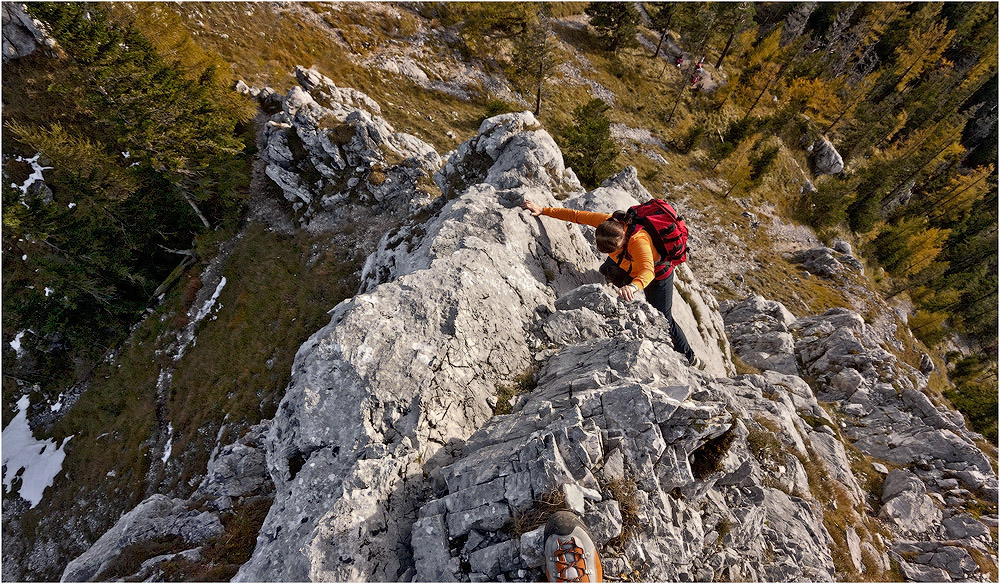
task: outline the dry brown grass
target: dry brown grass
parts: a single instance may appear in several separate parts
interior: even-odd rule
[[[618,503],[622,519],[622,530],[619,535],[609,540],[608,544],[622,550],[627,542],[643,529],[639,517],[638,503],[636,499],[637,485],[634,479],[626,478],[609,482],[605,487],[612,496]]]
[[[504,530],[513,537],[517,537],[534,530],[546,523],[550,515],[558,511],[565,510],[565,496],[561,490],[555,489],[534,501],[531,508],[523,512],[516,512],[511,518]]]

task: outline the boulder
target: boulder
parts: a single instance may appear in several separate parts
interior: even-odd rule
[[[26,14],[21,3],[7,2],[2,5],[2,62],[27,56],[40,46],[51,48],[55,46],[55,41],[42,32],[35,20]]]
[[[928,531],[931,527],[940,523],[942,515],[940,508],[936,505],[932,498],[925,494],[912,491],[905,491],[886,501],[879,513],[878,517],[884,520],[900,534],[922,534]]]
[[[936,368],[935,364],[929,355],[923,352],[921,355],[920,372],[926,375],[930,375]]]
[[[268,495],[274,490],[266,463],[263,440],[270,428],[270,419],[253,427],[235,443],[222,447],[214,457],[209,461],[205,477],[191,498],[203,496],[236,498],[253,495]]]
[[[184,542],[202,542],[223,532],[223,526],[215,514],[189,509],[188,501],[170,498],[163,495],[153,495],[123,516],[114,527],[99,538],[90,549],[67,565],[60,580],[80,582],[101,579],[105,570],[130,546],[153,542],[164,537],[175,537]]]
[[[849,255],[853,255],[853,251],[852,247],[850,243],[840,238],[836,238],[833,243],[833,249],[838,253]]]
[[[864,273],[863,264],[853,256],[839,253],[830,248],[821,247],[799,251],[792,254],[791,261],[802,264],[803,268],[810,273],[822,277],[832,279],[840,279],[844,277],[847,269],[860,273]]]
[[[796,319],[781,303],[769,301],[758,295],[752,295],[737,305],[730,301],[722,305],[726,330],[736,354],[748,365],[789,375],[797,375],[798,369],[795,357],[793,339],[787,327]]]
[[[844,168],[844,163],[840,154],[829,140],[825,137],[821,137],[813,144],[812,151],[812,161],[814,170],[817,175],[830,174],[839,174]]]
[[[918,494],[926,494],[926,486],[914,475],[908,471],[901,469],[897,469],[890,472],[883,482],[881,498],[882,502],[887,502],[891,499],[905,492],[912,492]]]

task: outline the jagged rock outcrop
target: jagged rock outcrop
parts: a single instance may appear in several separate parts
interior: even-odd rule
[[[413,213],[431,200],[429,195],[418,196],[417,182],[439,168],[442,160],[432,146],[409,134],[397,132],[382,118],[380,106],[361,91],[337,87],[332,81],[315,70],[296,67],[295,74],[300,86],[294,86],[283,98],[270,88],[256,90],[243,83],[237,88],[257,98],[265,111],[273,111],[265,126],[262,153],[266,175],[275,182],[303,219],[308,220],[318,213],[338,213],[348,201],[377,206],[405,205]]]
[[[825,137],[821,137],[811,146],[813,168],[817,175],[840,173],[844,168],[844,163],[842,157],[830,141]]]
[[[139,565],[139,573],[132,575],[141,580],[155,577],[157,564],[178,558],[196,563],[201,557],[201,547],[205,542],[222,534],[224,530],[222,517],[226,512],[248,500],[273,496],[273,485],[268,477],[262,441],[270,426],[270,422],[265,422],[252,428],[236,442],[221,448],[209,462],[205,478],[190,499],[171,498],[160,494],[152,495],[123,516],[112,529],[105,533],[82,555],[69,563],[62,574],[61,581],[80,582],[129,577],[130,563],[119,561],[126,549],[169,541],[180,551],[151,558]]]
[[[531,520],[534,502],[554,496],[583,517],[602,547],[606,574],[619,578],[637,571],[647,579],[662,581],[705,580],[727,578],[759,580],[828,580],[833,569],[820,512],[792,491],[809,491],[801,465],[776,453],[754,454],[747,437],[766,430],[746,412],[763,412],[764,395],[782,392],[762,377],[740,383],[727,379],[711,380],[686,367],[679,355],[663,355],[661,347],[668,336],[663,328],[643,325],[653,314],[647,304],[619,305],[602,286],[581,286],[555,302],[557,311],[545,320],[596,306],[595,318],[608,328],[590,331],[591,339],[563,348],[549,358],[539,374],[538,386],[522,396],[513,415],[498,416],[464,443],[461,458],[438,471],[448,493],[422,506],[413,533],[417,579],[490,581],[500,577],[521,580],[540,576],[540,529]],[[787,465],[786,488],[761,487],[762,478],[774,475],[769,466]],[[771,409],[784,418],[795,416],[791,401]],[[511,521],[520,528],[511,533],[499,529]],[[631,536],[615,541],[625,528]]]
[[[989,535],[989,526],[971,517],[964,509],[974,493],[988,502],[997,500],[997,478],[989,460],[975,444],[983,438],[967,429],[959,413],[934,404],[926,393],[926,377],[882,347],[874,330],[857,314],[845,309],[834,309],[821,316],[801,318],[786,325],[794,340],[794,354],[788,354],[787,333],[779,327],[768,329],[765,325],[773,321],[774,305],[752,297],[740,303],[728,302],[723,304],[728,330],[734,335],[733,346],[739,356],[761,368],[769,364],[753,350],[759,345],[783,347],[784,365],[793,356],[800,374],[815,380],[816,396],[836,411],[837,436],[870,459],[885,474],[880,493],[870,493],[868,514],[877,516],[899,537],[890,548],[906,579],[942,581],[972,577],[970,549],[990,555],[996,544]],[[740,341],[748,328],[765,337],[748,344]],[[904,538],[921,538],[915,542]]]
[[[55,46],[55,41],[40,31],[36,22],[24,12],[23,3],[5,2],[2,6],[2,58],[3,62],[24,57],[32,53],[40,46],[50,48]]]
[[[365,268],[364,293],[335,307],[329,324],[300,348],[288,389],[268,438],[269,459],[277,489],[275,503],[262,530],[254,556],[236,576],[242,580],[297,579],[400,579],[413,567],[413,553],[405,543],[422,502],[435,496],[423,476],[449,461],[455,448],[492,418],[498,387],[512,383],[535,363],[535,354],[552,340],[532,333],[533,325],[554,312],[556,295],[597,279],[599,260],[580,227],[532,218],[517,207],[526,196],[546,205],[557,205],[553,191],[583,196],[573,174],[564,168],[554,141],[529,113],[500,116],[484,122],[478,135],[453,153],[435,179],[448,201],[433,219],[388,234]],[[719,352],[718,338],[701,342]],[[670,354],[668,340],[662,350]]]

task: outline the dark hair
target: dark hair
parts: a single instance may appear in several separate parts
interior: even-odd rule
[[[596,229],[596,242],[598,250],[604,253],[612,253],[618,250],[622,243],[625,231],[625,211],[615,211],[612,217],[601,223]]]

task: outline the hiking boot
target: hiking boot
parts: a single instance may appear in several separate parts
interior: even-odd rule
[[[697,356],[694,356],[690,361],[690,365],[694,367],[699,370],[705,370],[707,365],[704,361]]]
[[[582,521],[573,513],[566,511],[558,511],[549,518],[544,531],[544,551],[546,576],[549,582],[603,582],[603,574],[600,559],[595,546]]]

